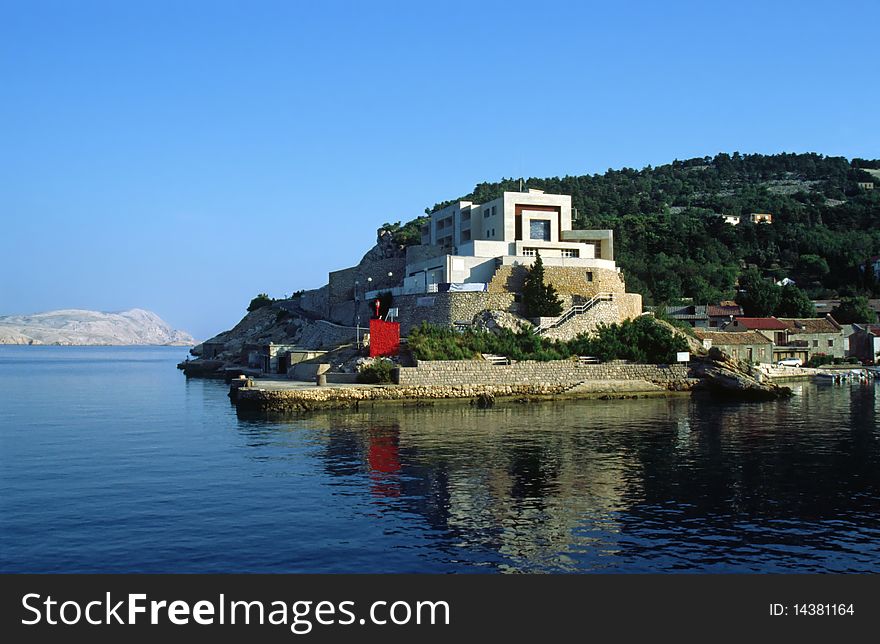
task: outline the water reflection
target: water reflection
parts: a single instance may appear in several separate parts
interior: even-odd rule
[[[487,410],[441,405],[427,410],[387,407],[359,413],[335,412],[271,421],[275,429],[307,434],[319,447],[315,453],[328,477],[344,479],[345,494],[364,492],[378,512],[376,521],[390,514],[418,517],[442,557],[505,570],[638,571],[675,570],[877,570],[880,498],[880,450],[877,443],[877,392],[875,386],[832,392],[802,384],[794,401],[743,404],[696,398],[574,402],[502,406]]]

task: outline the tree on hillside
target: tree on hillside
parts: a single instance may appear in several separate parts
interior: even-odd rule
[[[837,307],[832,310],[831,315],[839,324],[868,323],[877,323],[877,315],[869,306],[868,298],[859,296],[860,297],[844,298]]]
[[[743,309],[745,317],[762,317],[773,315],[779,304],[781,295],[780,290],[771,280],[765,279],[757,269],[748,269],[740,278],[739,282],[741,290],[737,293],[736,301]]]
[[[562,311],[562,302],[553,286],[545,282],[543,262],[540,253],[536,253],[536,258],[533,264],[528,270],[523,287],[523,300],[529,315],[533,317],[552,317],[560,315]]]
[[[814,254],[804,254],[799,256],[796,267],[797,275],[804,280],[809,281],[819,282],[828,274],[830,269],[826,260],[821,256]]]
[[[272,304],[274,300],[265,293],[259,293],[256,297],[252,299],[247,309],[248,312],[252,312],[258,309],[268,306]]]
[[[788,317],[792,318],[807,317],[814,317],[816,313],[815,307],[805,292],[795,285],[790,284],[781,288],[780,293],[779,301],[774,314],[779,317]]]

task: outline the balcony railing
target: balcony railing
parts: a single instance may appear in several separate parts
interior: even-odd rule
[[[781,347],[806,348],[809,348],[809,342],[806,340],[787,340],[783,342],[775,342],[776,346]]]

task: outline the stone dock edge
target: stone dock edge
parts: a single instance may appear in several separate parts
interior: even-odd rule
[[[256,386],[231,388],[230,395],[238,409],[273,412],[302,412],[315,410],[357,408],[376,405],[399,404],[409,406],[424,406],[447,402],[466,402],[480,406],[491,406],[495,401],[518,402],[536,402],[554,400],[640,398],[689,394],[697,381],[684,380],[667,386],[662,386],[646,381],[610,381],[565,385],[555,384],[422,386],[378,385],[363,387],[337,387],[331,386],[289,389],[273,389]]]

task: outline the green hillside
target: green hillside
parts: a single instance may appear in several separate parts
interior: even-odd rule
[[[767,278],[790,277],[813,298],[860,294],[878,296],[880,288],[859,269],[867,259],[880,254],[880,175],[880,160],[850,159],[813,154],[743,155],[738,153],[686,160],[640,170],[625,168],[594,175],[526,179],[525,186],[572,195],[576,228],[612,228],[615,232],[615,257],[625,273],[629,290],[643,293],[646,303],[673,303],[685,297],[703,303],[733,298],[737,279],[749,265],[756,265]],[[482,183],[462,199],[482,203],[520,188],[520,179],[506,179],[493,183]],[[418,243],[416,219],[397,229],[402,242]],[[772,213],[773,225],[753,225],[746,220],[751,212]],[[720,215],[744,215],[743,223],[735,227],[725,223]],[[857,182],[874,182],[879,189],[871,191],[859,187]],[[446,204],[435,204],[427,213]]]

